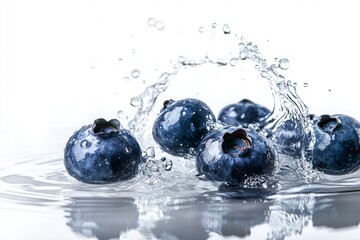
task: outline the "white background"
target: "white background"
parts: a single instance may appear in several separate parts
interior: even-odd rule
[[[359,76],[358,69],[360,47],[358,29],[360,18],[355,1],[163,1],[65,0],[61,1],[39,0],[1,0],[0,57],[0,159],[2,163],[41,154],[56,153],[60,155],[69,136],[82,125],[89,124],[97,117],[116,118],[118,110],[129,108],[129,98],[138,94],[150,83],[154,82],[161,73],[169,70],[170,65],[181,55],[195,58],[209,50],[220,56],[227,43],[220,48],[219,44],[212,46],[210,35],[217,31],[214,38],[220,35],[222,24],[228,24],[233,34],[238,34],[258,45],[264,56],[270,61],[284,57],[290,59],[290,67],[285,76],[297,83],[299,95],[314,113],[345,113],[360,119],[357,101]],[[203,82],[199,91],[205,96],[207,91],[211,92],[209,105],[219,102],[220,96],[227,95],[224,86],[214,97],[217,87],[213,85],[207,89],[207,83]],[[253,87],[252,93],[257,101],[272,107],[270,89],[264,94]],[[151,17],[164,23],[165,28],[161,31],[149,25],[147,20]],[[140,69],[140,78],[124,81],[123,76],[130,76],[132,69]],[[178,92],[187,92],[190,85],[186,84],[176,88]],[[243,87],[226,82],[230,89]],[[205,28],[203,35],[197,30],[201,27]],[[233,100],[238,102],[243,96],[237,96]],[[211,28],[213,23],[218,24],[216,29]],[[224,78],[232,74],[221,73]],[[307,88],[303,87],[304,82],[309,84]],[[233,75],[228,78],[239,78]],[[217,84],[224,85],[222,80]]]
[[[10,164],[14,161],[39,155],[53,153],[61,155],[67,139],[75,130],[99,117],[112,118],[117,116],[117,110],[129,108],[129,98],[138,94],[163,72],[167,71],[180,55],[194,57],[210,51],[221,56],[227,45],[215,45],[214,50],[209,36],[224,24],[229,24],[232,34],[236,33],[255,43],[269,60],[284,57],[290,59],[290,68],[286,73],[287,77],[298,84],[298,93],[313,113],[345,113],[360,119],[358,96],[360,40],[358,31],[360,19],[357,1],[304,0],[300,1],[255,1],[226,0],[220,1],[170,1],[70,0],[0,0],[0,165]],[[7,218],[1,218],[2,234],[7,239],[42,239],[54,232],[63,232],[63,236],[53,235],[54,239],[68,239],[72,236],[65,226],[64,219],[35,219],[31,213],[19,215],[6,211]],[[236,82],[208,82],[202,79],[198,90],[218,111],[220,99],[229,97],[225,90],[244,87]],[[249,96],[271,108],[271,94],[260,89],[260,81],[250,84],[248,79],[247,85],[259,85],[259,89],[248,91]],[[147,24],[150,17],[163,21],[165,28],[161,32]],[[178,84],[176,90],[179,95],[188,93],[191,84]],[[123,81],[123,76],[130,76],[132,69],[140,69],[140,78]],[[323,233],[308,228],[300,238],[311,237]],[[228,73],[220,72],[221,77],[233,79],[243,77]],[[337,233],[343,237],[343,232],[330,233],[328,238],[338,239]],[[203,35],[198,32],[199,27],[205,27]],[[238,102],[243,96],[234,96],[233,100]],[[211,28],[213,23],[218,24],[216,29]],[[308,83],[308,87],[303,87],[303,83]],[[213,77],[209,72],[209,80]]]

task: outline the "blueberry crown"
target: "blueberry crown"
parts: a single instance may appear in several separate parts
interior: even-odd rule
[[[250,151],[250,150],[252,143],[245,130],[241,128],[242,129],[238,129],[231,133],[225,133],[223,137],[223,139],[222,148],[224,152],[234,157],[239,156],[243,156],[247,155]]]
[[[340,119],[335,117],[331,117],[330,115],[322,115],[317,123],[318,127],[321,129],[325,132],[330,133],[334,132],[335,129],[339,127],[340,127],[341,123]]]
[[[102,118],[100,118],[95,120],[92,126],[92,128],[95,134],[101,135],[106,134],[118,132],[120,129],[120,122],[116,119],[112,119],[108,121]]]

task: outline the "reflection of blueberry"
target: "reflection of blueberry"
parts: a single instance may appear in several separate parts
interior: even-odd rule
[[[197,170],[211,180],[228,182],[233,183],[238,183],[242,181],[248,176],[264,175],[269,175],[273,173],[275,166],[275,152],[270,142],[256,132],[250,129],[246,130],[242,128],[226,126],[207,135],[200,144],[197,150],[196,162]]]
[[[108,121],[104,119],[96,119],[92,125],[84,126],[73,134],[68,141],[65,148],[64,164],[66,169],[70,175],[82,182],[100,184],[130,179],[135,175],[141,160],[141,150],[139,144],[129,131],[124,129],[120,129],[120,125],[119,121],[115,119]]]
[[[265,222],[269,212],[269,208],[272,204],[272,200],[264,200],[257,198],[235,199],[227,199],[225,198],[220,201],[213,199],[219,199],[219,195],[215,195],[214,198],[210,197],[197,196],[195,199],[190,199],[189,202],[181,202],[176,205],[171,207],[167,207],[164,213],[167,217],[155,223],[155,226],[152,231],[157,239],[189,239],[204,240],[212,238],[209,233],[219,233],[219,240],[223,236],[228,236],[245,237],[251,235],[251,228]]]
[[[272,112],[265,107],[246,99],[244,99],[238,103],[228,105],[221,110],[219,114],[218,120],[228,125],[237,126],[241,126],[246,127],[250,124],[258,124],[262,125],[267,116]]]
[[[321,115],[314,125],[315,143],[313,149],[312,159],[313,163],[313,167],[327,174],[334,174],[334,175],[351,173],[359,169],[360,165],[360,123],[349,116],[339,114],[337,115]]]
[[[316,199],[314,206],[312,219],[314,227],[327,227],[335,229],[344,228],[355,227],[359,226],[360,220],[360,207],[359,209],[360,196],[359,192],[346,193],[327,195],[319,195]]]
[[[191,153],[191,150],[197,147],[201,140],[209,131],[209,123],[215,123],[215,116],[207,105],[201,101],[196,99],[184,99],[179,101],[169,100],[164,102],[164,106],[154,123],[152,132],[154,140],[158,143],[163,150],[173,155],[182,156]]]
[[[76,233],[88,238],[92,238],[102,240],[118,239],[121,234],[138,227],[139,213],[134,199],[130,198],[114,198],[107,196],[109,197],[81,197],[71,198],[68,205],[63,208],[66,211],[67,225]]]

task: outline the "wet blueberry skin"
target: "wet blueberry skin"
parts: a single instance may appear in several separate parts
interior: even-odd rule
[[[317,122],[313,125],[315,142],[312,153],[312,159],[313,167],[327,174],[336,175],[340,175],[353,172],[359,169],[360,165],[360,123],[352,117],[341,114],[337,114],[333,115],[323,115],[318,118]]]
[[[207,135],[202,141],[197,150],[196,161],[196,165],[198,172],[205,175],[209,180],[220,181],[231,183],[240,183],[249,176],[264,175],[272,175],[275,169],[276,155],[275,151],[270,142],[253,130],[237,127],[225,126]]]
[[[64,164],[67,171],[71,176],[84,183],[99,184],[105,184],[129,179],[135,176],[141,159],[141,150],[139,144],[129,131],[120,128],[120,122],[114,119],[109,121],[102,119],[96,119],[93,125],[84,126],[73,134],[67,142],[64,152]]]
[[[152,133],[154,139],[165,152],[177,156],[184,156],[188,154],[193,154],[192,149],[195,149],[199,144],[201,140],[209,131],[209,124],[214,123],[216,120],[214,115],[209,107],[203,102],[196,99],[189,98],[175,101],[173,100],[168,100],[164,102],[164,107],[156,119],[153,126]]]
[[[264,125],[266,117],[270,115],[271,111],[265,107],[246,99],[244,99],[239,102],[234,104],[231,104],[223,108],[219,113],[218,120],[228,125],[235,126],[239,126],[246,127],[250,124],[255,124]]]

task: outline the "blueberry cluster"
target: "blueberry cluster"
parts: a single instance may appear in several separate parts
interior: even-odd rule
[[[200,100],[191,98],[179,100],[166,100],[153,125],[152,134],[154,139],[161,149],[169,154],[182,157],[189,156],[196,158],[196,170],[210,180],[237,184],[252,176],[270,176],[274,173],[277,159],[277,150],[276,146],[280,145],[285,148],[293,144],[303,143],[311,146],[309,158],[312,162],[314,168],[327,174],[337,175],[351,173],[360,168],[360,123],[351,117],[339,114],[335,115],[310,116],[313,133],[310,137],[303,134],[303,129],[295,122],[287,120],[273,133],[266,136],[258,131],[265,127],[271,111],[265,107],[245,99],[237,103],[226,106],[220,112],[217,120],[210,107]],[[119,121],[114,119],[107,121],[103,119],[96,119],[92,125],[84,126],[73,134],[68,141],[65,148],[64,165],[69,174],[80,181],[87,183],[100,184],[126,180],[135,176],[142,161],[140,145],[135,138],[128,130],[121,128]],[[291,154],[291,148],[287,148],[286,154]]]

